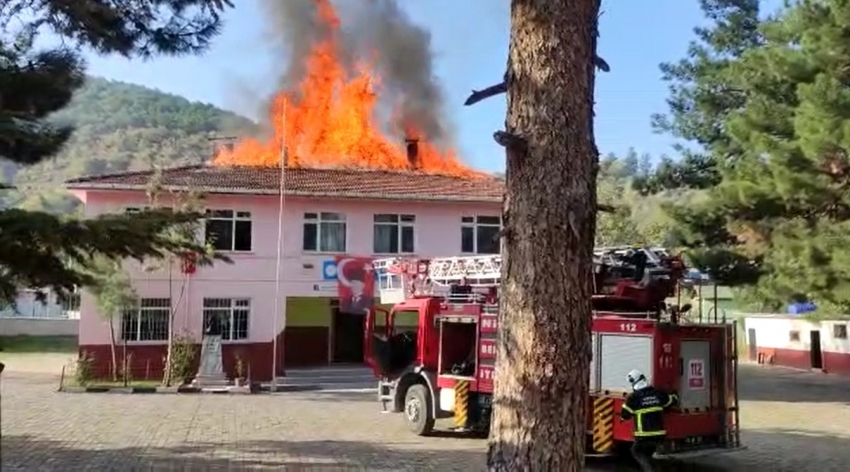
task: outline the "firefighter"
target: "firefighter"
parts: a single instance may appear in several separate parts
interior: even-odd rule
[[[634,418],[634,440],[631,450],[633,456],[643,471],[654,471],[651,460],[658,447],[662,444],[666,436],[663,421],[664,410],[676,404],[678,400],[676,393],[668,394],[656,389],[649,384],[644,374],[638,370],[633,370],[627,374],[628,381],[632,387],[633,391],[624,403],[621,412],[621,419],[625,421]]]

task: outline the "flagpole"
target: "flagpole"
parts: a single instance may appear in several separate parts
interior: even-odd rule
[[[278,225],[275,288],[275,293],[274,326],[272,370],[273,377],[272,382],[272,391],[277,391],[278,336],[278,325],[281,314],[282,303],[281,296],[281,265],[283,253],[283,227],[285,194],[285,169],[287,161],[286,132],[286,103],[285,101],[282,114],[280,173]],[[280,334],[285,333],[286,327],[286,317],[284,312],[283,327]]]

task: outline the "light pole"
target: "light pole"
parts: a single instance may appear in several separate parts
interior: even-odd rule
[[[279,191],[279,201],[277,247],[275,283],[275,304],[273,324],[273,336],[272,383],[272,391],[277,391],[278,336],[278,326],[281,310],[283,306],[281,298],[281,264],[284,253],[283,249],[284,245],[283,230],[284,209],[285,197],[285,171],[287,160],[286,125],[286,101],[283,106],[281,136],[280,174]],[[285,333],[286,327],[286,321],[284,316],[282,333]]]

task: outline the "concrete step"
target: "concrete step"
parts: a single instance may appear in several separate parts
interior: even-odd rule
[[[308,368],[286,369],[286,377],[297,378],[345,378],[368,377],[374,378],[373,371],[369,368],[357,366],[359,367],[326,367]]]
[[[332,366],[328,367],[287,369],[285,377],[278,377],[277,382],[280,386],[301,387],[308,389],[350,391],[369,391],[377,389],[377,379],[371,369],[363,366]]]

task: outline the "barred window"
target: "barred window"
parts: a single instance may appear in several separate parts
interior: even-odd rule
[[[250,311],[250,299],[238,298],[239,299],[221,298],[204,298],[203,303],[203,308],[204,326],[207,326],[212,317],[218,317],[222,332],[222,340],[229,341],[248,340],[248,330]]]
[[[121,327],[121,339],[127,341],[166,341],[168,337],[169,320],[171,308],[170,298],[143,298],[138,301],[137,306],[126,309],[122,314]]]

